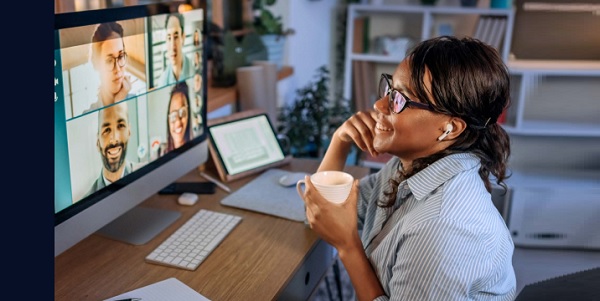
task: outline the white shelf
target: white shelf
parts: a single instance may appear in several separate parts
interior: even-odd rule
[[[533,120],[524,120],[519,127],[516,127],[508,125],[502,125],[505,130],[510,134],[521,135],[539,136],[562,137],[600,137],[600,124],[581,124],[570,122],[543,121]]]
[[[555,75],[588,76],[600,76],[600,61],[567,61],[561,60],[557,61],[547,60],[510,60],[507,64],[512,74],[534,74]]]
[[[357,4],[352,4],[353,8],[356,12],[363,13],[389,13],[393,14],[404,13],[418,13],[441,14],[458,14],[463,15],[467,14],[484,15],[505,16],[514,13],[512,9],[481,8],[473,7],[449,6],[437,6],[415,5],[387,5],[389,4],[381,5]]]
[[[398,64],[405,58],[403,57],[398,57],[385,55],[375,54],[352,54],[350,58],[353,61],[365,61],[381,63]]]

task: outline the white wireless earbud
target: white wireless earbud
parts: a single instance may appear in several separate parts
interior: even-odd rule
[[[437,138],[438,141],[442,141],[453,129],[453,128],[452,124],[448,123],[447,125],[446,123],[446,129],[444,133]]]

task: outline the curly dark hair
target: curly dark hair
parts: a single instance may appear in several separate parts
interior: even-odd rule
[[[418,99],[430,104],[436,112],[458,117],[468,123],[466,128],[449,148],[430,156],[417,159],[413,161],[410,173],[404,173],[402,167],[390,181],[392,191],[386,192],[387,200],[382,206],[387,207],[395,202],[398,184],[439,159],[455,153],[471,153],[479,157],[481,164],[479,174],[489,192],[492,188],[490,174],[494,176],[497,183],[506,191],[507,187],[503,180],[507,178],[507,162],[510,155],[510,142],[508,134],[497,122],[500,115],[510,104],[510,77],[508,69],[496,49],[476,39],[468,37],[462,38],[447,36],[441,36],[421,42],[411,49],[407,57],[411,63],[411,84]],[[430,101],[423,79],[428,70],[431,76],[431,94],[436,103]]]

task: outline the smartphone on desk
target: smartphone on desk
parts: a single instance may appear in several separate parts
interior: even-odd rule
[[[215,184],[211,182],[174,182],[159,191],[158,194],[180,194],[186,192],[194,193],[199,194],[215,194]]]

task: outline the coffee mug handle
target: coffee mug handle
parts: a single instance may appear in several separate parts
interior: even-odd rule
[[[306,180],[302,179],[298,181],[296,185],[297,191],[301,198],[303,199],[304,192],[301,187],[304,183],[305,186],[305,181]]]

